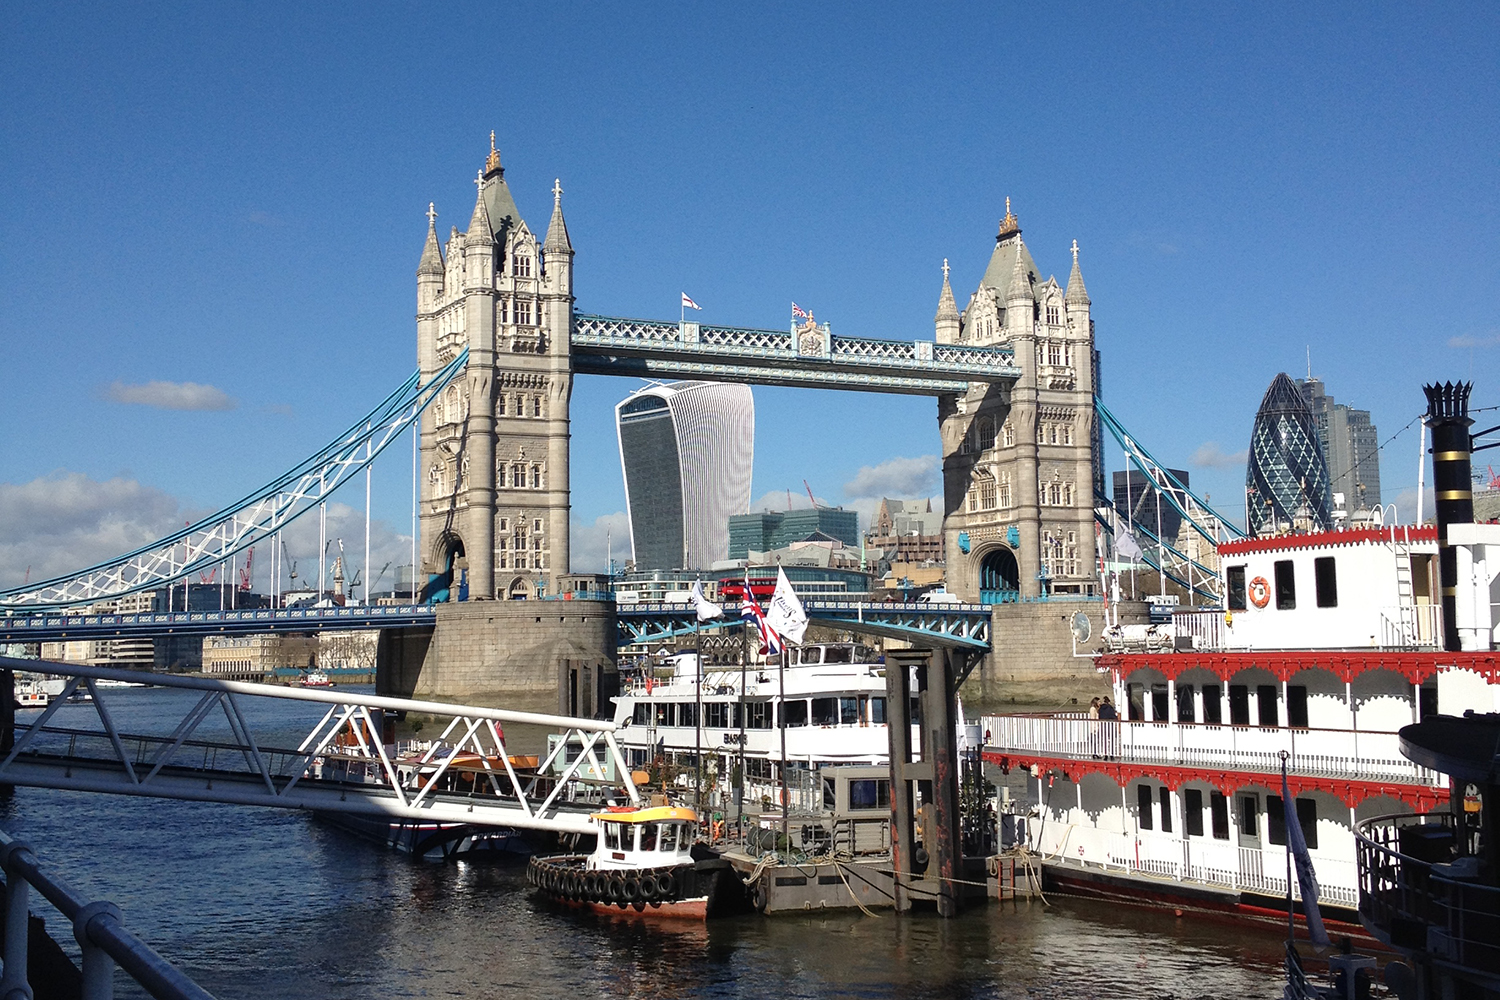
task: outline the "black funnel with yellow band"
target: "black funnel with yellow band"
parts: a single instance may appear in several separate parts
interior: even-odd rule
[[[1472,383],[1454,382],[1423,386],[1429,404],[1425,420],[1432,431],[1433,476],[1439,547],[1439,564],[1444,630],[1444,649],[1450,651],[1460,650],[1456,618],[1457,559],[1448,537],[1448,525],[1473,522],[1471,463],[1472,440],[1469,429],[1473,422],[1467,412]]]

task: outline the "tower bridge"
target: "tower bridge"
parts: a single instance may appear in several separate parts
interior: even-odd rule
[[[1104,496],[1094,321],[1074,242],[1067,285],[1042,277],[1008,201],[983,276],[960,310],[944,260],[932,334],[894,341],[848,334],[811,321],[782,330],[613,317],[575,312],[574,253],[557,182],[545,236],[539,239],[516,209],[492,135],[467,227],[439,240],[433,206],[417,270],[417,373],[329,445],[260,491],[157,543],[66,577],[0,592],[0,638],[5,641],[150,632],[314,631],[331,627],[382,627],[382,693],[465,694],[515,668],[565,689],[591,680],[593,695],[560,702],[565,710],[585,712],[599,705],[617,643],[683,631],[673,609],[617,611],[611,602],[538,603],[570,568],[570,400],[575,373],[691,379],[934,396],[942,461],[947,589],[972,606],[826,608],[813,613],[845,628],[908,638],[928,646],[981,651],[1002,644],[989,609],[1019,601],[1022,632],[1059,616],[1035,612],[1038,599],[1090,600],[1096,595],[1095,503]],[[430,597],[466,596],[438,611],[427,604],[369,614],[273,612],[82,617],[68,610],[182,580],[227,560],[316,506],[410,426],[418,432],[418,560]],[[438,660],[468,664],[463,670],[428,669]]]

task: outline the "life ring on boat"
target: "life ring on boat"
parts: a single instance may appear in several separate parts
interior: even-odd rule
[[[1257,576],[1248,583],[1248,595],[1251,602],[1256,608],[1264,609],[1268,604],[1270,599],[1270,589],[1267,579]]]
[[[640,881],[633,877],[626,877],[623,882],[622,893],[622,897],[625,901],[633,904],[641,900],[642,894]]]

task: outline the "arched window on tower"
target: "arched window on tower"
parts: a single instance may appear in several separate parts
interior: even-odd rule
[[[992,446],[994,439],[994,428],[993,421],[987,417],[982,417],[977,421],[976,432],[976,449],[980,451],[986,450]]]
[[[1014,429],[1008,420],[1002,425],[1001,438],[1001,443],[1003,447],[1012,447],[1014,444]]]
[[[1049,303],[1046,308],[1047,323],[1051,325],[1059,325],[1059,310],[1056,303]]]
[[[514,277],[528,278],[532,276],[532,261],[530,256],[525,253],[516,253],[513,259],[513,273]]]

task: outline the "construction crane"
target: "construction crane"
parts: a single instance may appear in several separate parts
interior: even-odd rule
[[[804,478],[804,485],[810,500],[811,505],[814,510],[818,509],[818,504],[815,498],[808,481]]]
[[[239,571],[239,590],[242,592],[250,592],[252,585],[252,568],[254,552],[254,546],[248,550],[244,568]]]
[[[297,561],[290,558],[285,542],[282,539],[281,544],[283,555],[283,560],[290,563],[289,579],[292,585],[289,589],[295,589],[295,582],[298,578],[297,567]]]

